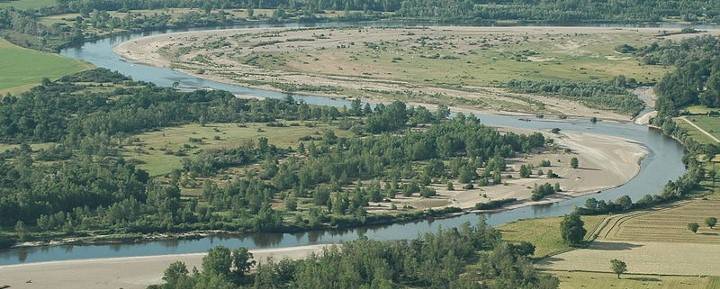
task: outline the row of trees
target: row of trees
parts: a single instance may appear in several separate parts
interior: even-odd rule
[[[638,114],[644,107],[644,102],[627,90],[637,86],[637,82],[633,79],[628,80],[623,76],[618,76],[614,80],[605,82],[601,81],[593,82],[586,82],[539,80],[512,80],[503,85],[513,91],[524,93],[542,94],[577,101],[593,108],[612,110],[625,114],[634,115]]]
[[[490,289],[529,288],[544,289],[557,288],[559,280],[548,275],[537,272],[525,256],[532,251],[532,246],[512,245],[501,242],[499,232],[481,222],[477,227],[465,224],[455,228],[421,236],[413,241],[383,241],[360,240],[346,243],[339,247],[330,247],[319,254],[295,261],[285,259],[278,261],[271,260],[258,264],[254,273],[250,274],[245,270],[251,262],[246,250],[240,249],[234,252],[222,247],[213,248],[203,260],[202,269],[191,274],[185,264],[178,262],[171,265],[165,272],[162,285],[151,286],[151,288],[173,289],[198,288],[306,288],[311,289],[396,288],[406,287],[421,288],[486,288]],[[471,267],[465,266],[472,263],[478,265]]]
[[[650,22],[659,22],[671,17],[678,17],[685,20],[716,23],[720,22],[720,4],[709,0],[675,0],[671,1],[659,0],[633,1],[591,1],[559,0],[544,1],[524,0],[495,0],[491,1],[483,0],[408,0],[402,2],[402,7],[398,12],[401,16],[410,17],[429,18],[455,22],[461,21],[474,22],[505,20],[563,24],[602,22],[627,23]]]

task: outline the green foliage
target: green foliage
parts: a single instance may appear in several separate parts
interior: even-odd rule
[[[579,166],[579,160],[575,157],[574,156],[571,160],[571,166],[573,169],[577,169]]]
[[[688,223],[687,226],[688,230],[689,230],[694,233],[698,233],[697,232],[700,226],[696,223]]]
[[[669,41],[662,44],[654,44],[644,48],[639,53],[646,63],[655,64],[674,65],[676,69],[664,76],[655,89],[658,95],[658,100],[656,104],[656,108],[661,116],[673,116],[678,114],[681,107],[694,104],[702,104],[712,107],[720,107],[720,51],[718,38],[713,36],[701,36],[703,37],[690,38],[677,42]]]
[[[532,173],[532,167],[527,165],[521,165],[519,173],[521,178],[529,178]]]
[[[538,186],[536,183],[532,191],[531,199],[534,201],[538,201],[549,195],[551,195],[559,191],[559,183],[555,186],[550,184],[551,183],[545,183],[545,184]]]
[[[611,264],[611,268],[614,273],[617,274],[618,279],[620,279],[620,275],[626,272],[627,270],[627,264],[624,262],[620,260],[616,259],[612,259],[610,262]]]
[[[500,208],[506,205],[511,204],[517,201],[517,199],[513,198],[507,198],[509,199],[504,199],[494,200],[484,203],[478,203],[475,205],[475,209],[478,210],[491,210]]]
[[[644,102],[636,96],[628,91],[627,88],[635,87],[637,84],[634,79],[626,80],[624,76],[618,76],[615,80],[608,82],[582,82],[560,81],[518,80],[512,80],[504,85],[513,91],[525,93],[536,93],[548,95],[565,99],[578,101],[590,107],[602,109],[607,109],[630,115],[636,115],[645,107]]]
[[[561,235],[563,240],[569,245],[574,246],[581,244],[583,240],[586,233],[587,233],[580,215],[576,213],[572,213],[571,215],[566,215],[561,223]]]
[[[226,278],[223,274],[233,269],[227,260],[229,250],[216,248],[209,252],[220,260],[212,264],[222,266],[189,276],[181,270],[167,270],[180,273],[171,275],[180,277],[167,278],[160,288],[167,289],[192,288],[244,288],[245,283],[255,288],[302,288],[325,289],[380,288],[472,288],[479,283],[496,285],[487,288],[530,288],[545,289],[558,288],[558,279],[537,272],[526,258],[533,250],[532,244],[522,243],[511,245],[502,243],[497,231],[482,222],[475,227],[465,224],[456,228],[423,235],[413,241],[385,241],[359,240],[345,243],[340,247],[329,247],[319,254],[295,261],[285,259],[277,262],[271,260],[258,266],[256,272],[243,279]],[[178,286],[180,278],[188,287]],[[173,263],[172,267],[180,267]]]
[[[711,229],[715,227],[717,223],[717,218],[713,217],[709,217],[705,219],[705,224]]]

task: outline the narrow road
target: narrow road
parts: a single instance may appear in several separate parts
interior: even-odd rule
[[[719,139],[703,129],[691,121],[689,120],[684,116],[680,117],[680,118],[707,136],[712,139],[716,142],[720,143],[720,139]]]

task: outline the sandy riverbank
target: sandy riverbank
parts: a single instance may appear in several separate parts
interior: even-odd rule
[[[474,75],[479,67],[495,70],[490,64],[479,63],[473,68],[463,68],[468,75],[444,79],[455,72],[446,70],[442,63],[409,65],[402,60],[386,63],[382,52],[377,56],[368,56],[367,45],[378,44],[394,48],[390,43],[403,43],[407,51],[393,59],[404,59],[409,63],[426,63],[428,58],[420,52],[418,41],[426,39],[436,45],[439,52],[450,50],[463,59],[491,47],[510,47],[524,41],[531,43],[557,38],[558,42],[550,52],[571,57],[582,55],[601,57],[587,48],[591,44],[572,40],[573,35],[595,36],[602,38],[611,35],[641,35],[646,38],[652,38],[662,30],[653,28],[542,27],[432,27],[428,28],[299,29],[271,28],[235,29],[215,31],[201,31],[166,34],[135,39],[116,46],[114,51],[129,61],[176,69],[199,77],[216,81],[273,90],[299,89],[301,93],[307,88],[320,89],[309,93],[336,97],[359,96],[381,100],[394,99],[463,105],[475,109],[493,111],[534,112],[542,111],[547,114],[563,115],[629,121],[629,116],[608,111],[590,108],[577,102],[530,94],[512,93],[493,85],[510,79],[513,74],[486,82],[477,80],[498,75]],[[542,66],[556,60],[533,56],[526,61]],[[609,61],[624,62],[628,59],[611,55]],[[437,69],[443,70],[441,74],[427,73]],[[584,71],[575,75],[585,75]],[[440,77],[433,81],[430,77]]]
[[[162,274],[169,264],[179,260],[185,262],[190,270],[193,266],[200,268],[204,253],[192,254],[119,258],[97,259],[49,262],[4,266],[0,266],[0,287],[8,285],[10,289],[116,289],[144,289],[149,285],[161,283]],[[320,253],[326,245],[312,245],[299,247],[252,250],[256,260],[263,261],[269,258],[278,259],[286,258],[297,259],[303,258],[313,253]]]
[[[558,145],[557,149],[537,154],[532,154],[508,160],[508,172],[504,173],[503,185],[490,186],[471,189],[463,189],[461,184],[456,181],[454,183],[455,190],[449,191],[444,184],[434,186],[439,195],[431,199],[417,198],[398,198],[393,201],[404,204],[419,208],[450,206],[471,209],[478,203],[511,198],[521,201],[512,208],[541,203],[554,202],[593,193],[622,185],[636,176],[640,170],[640,161],[649,153],[642,145],[619,138],[587,133],[562,133],[558,135],[547,133],[546,136],[552,138]],[[533,186],[546,183],[559,183],[563,192],[537,202],[530,201]],[[535,165],[531,178],[520,178],[519,171],[521,165]],[[552,170],[561,177],[553,180],[536,174],[540,168],[545,172]],[[577,156],[580,164],[579,169],[573,169],[570,165],[570,159]],[[549,167],[537,166],[543,160],[548,160],[553,164]],[[519,133],[531,133],[531,130],[509,129]]]

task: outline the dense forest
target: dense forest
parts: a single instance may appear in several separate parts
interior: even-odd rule
[[[679,109],[692,104],[702,104],[711,107],[720,107],[720,42],[717,37],[711,36],[698,37],[686,39],[678,42],[672,41],[652,45],[642,49],[639,53],[647,63],[674,65],[676,69],[662,78],[655,88],[659,98],[657,104],[657,108],[663,115],[674,116],[679,113]]]
[[[483,125],[473,116],[460,114],[450,120],[447,106],[432,112],[422,107],[410,107],[401,102],[371,106],[356,100],[347,108],[313,106],[291,99],[241,100],[226,92],[201,90],[185,92],[134,81],[104,69],[96,69],[61,78],[57,81],[45,81],[39,86],[18,96],[5,96],[0,111],[0,135],[5,143],[20,143],[19,147],[0,153],[0,224],[7,227],[14,226],[20,239],[45,231],[72,234],[77,231],[142,232],[201,230],[283,231],[334,226],[350,226],[388,221],[389,216],[366,213],[367,202],[378,202],[396,195],[430,197],[436,194],[428,184],[454,178],[465,184],[499,185],[507,165],[504,159],[543,148],[547,142],[542,134],[521,135],[499,132]],[[152,178],[123,157],[122,149],[137,133],[190,123],[266,123],[270,129],[281,124],[280,120],[333,123],[362,137],[343,138],[328,130],[321,136],[307,139],[295,148],[278,148],[264,139],[185,157],[181,167],[166,177]],[[259,171],[225,182],[195,180],[215,176],[227,168],[259,165]],[[182,187],[203,185],[201,198],[181,198]],[[393,218],[411,218],[444,213],[410,211]],[[50,146],[34,151],[27,143],[52,142]],[[310,203],[311,209],[301,214],[297,210],[299,200]],[[284,210],[273,209],[272,202],[280,198],[285,203]]]
[[[361,240],[346,243],[339,247],[331,247],[318,254],[302,260],[295,261],[286,259],[260,263],[252,273],[249,269],[257,263],[245,248],[233,250],[222,247],[213,248],[203,260],[200,270],[189,270],[183,262],[172,263],[166,270],[163,278],[164,284],[150,287],[154,289],[231,288],[278,288],[334,289],[375,288],[379,289],[402,288],[501,289],[546,289],[557,288],[559,283],[556,278],[536,271],[526,256],[532,254],[533,246],[508,244],[501,241],[499,232],[482,222],[476,226],[465,225],[431,234],[423,235],[412,241],[383,241]]]
[[[272,1],[240,0],[207,1],[193,0],[132,0],[110,1],[60,0],[57,8],[77,12],[85,10],[157,9],[168,7],[242,8],[275,8],[300,9],[313,11],[324,10],[354,10],[395,12],[404,17],[414,17],[452,21],[469,20],[473,21],[500,20],[533,21],[562,24],[596,22],[657,22],[673,17],[687,21],[700,21],[717,23],[720,19],[720,5],[716,1],[704,0],[687,0],[599,1],[556,0],[548,1],[522,0],[451,0],[361,0],[276,0]]]

